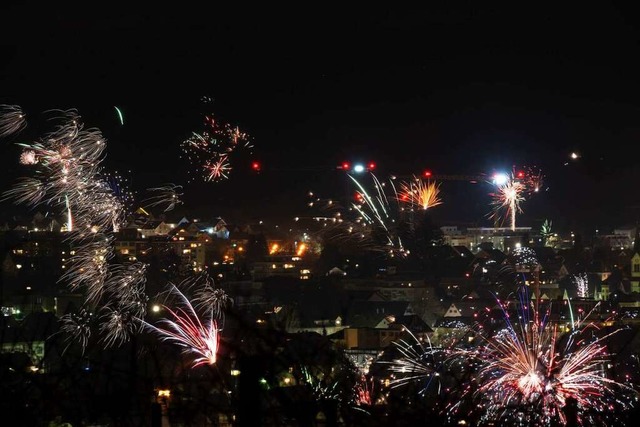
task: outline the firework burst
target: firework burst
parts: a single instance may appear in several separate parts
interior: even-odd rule
[[[389,365],[389,371],[395,374],[393,380],[389,383],[392,388],[400,387],[411,383],[418,382],[422,384],[421,392],[426,391],[435,379],[436,381],[439,376],[438,370],[439,366],[438,357],[439,351],[431,346],[430,342],[425,345],[407,329],[411,339],[410,341],[403,339],[392,342],[400,353],[400,357],[396,358],[389,362],[383,362]]]
[[[207,278],[203,286],[196,294],[193,301],[196,303],[196,307],[204,309],[209,309],[216,318],[224,320],[224,312],[229,306],[233,305],[233,300],[223,289],[215,287],[212,280]]]
[[[494,175],[492,182],[496,186],[497,190],[491,193],[493,210],[489,215],[497,224],[508,222],[512,230],[515,230],[516,224],[516,215],[522,212],[521,203],[525,201],[525,195],[530,196],[539,192],[544,183],[544,176],[541,170],[534,166],[526,166],[523,170],[516,172],[515,167],[509,175]]]
[[[519,424],[536,426],[563,425],[569,423],[565,410],[572,401],[577,405],[577,422],[581,425],[604,425],[619,415],[618,411],[628,409],[636,392],[630,387],[612,379],[607,369],[612,359],[607,350],[607,342],[619,329],[609,331],[601,329],[594,323],[586,323],[591,313],[567,327],[565,322],[560,323],[551,320],[551,306],[540,311],[531,303],[527,292],[522,292],[515,314],[499,301],[503,314],[502,327],[490,326],[496,322],[490,319],[469,329],[470,336],[476,344],[464,346],[463,340],[452,346],[435,350],[402,344],[402,357],[392,363],[392,371],[405,375],[396,382],[400,384],[448,373],[463,366],[469,368],[469,375],[457,389],[461,393],[450,393],[446,412],[449,418],[478,419],[480,424]],[[444,360],[441,364],[433,364],[434,360]],[[510,322],[516,316],[518,321]]]
[[[21,153],[20,158],[20,163],[24,165],[33,165],[39,162],[36,154],[35,151],[31,150],[25,150]]]
[[[74,292],[83,292],[87,306],[94,307],[99,314],[101,340],[106,346],[123,344],[137,329],[139,324],[135,319],[144,315],[146,304],[144,292],[144,266],[137,264],[117,266],[109,264],[114,254],[114,235],[124,223],[125,211],[124,202],[109,182],[108,175],[101,168],[107,142],[97,129],[86,129],[75,110],[62,111],[54,110],[49,122],[54,129],[31,143],[18,143],[23,150],[19,162],[29,167],[34,176],[20,178],[12,188],[4,193],[4,198],[11,198],[17,203],[23,203],[34,206],[41,205],[67,213],[66,238],[72,250],[64,265],[65,272],[60,279]],[[87,344],[86,329],[76,318],[69,316],[64,321],[70,336],[77,338],[83,347]]]
[[[214,280],[209,276],[207,272],[203,272],[191,277],[185,279],[179,284],[179,288],[187,290],[191,292],[193,296],[192,300],[193,306],[197,309],[211,312],[214,318],[219,319],[221,323],[224,323],[224,313],[229,307],[233,305],[233,300],[222,288],[216,288]]]
[[[344,409],[354,410],[370,414],[362,407],[372,404],[371,392],[373,387],[373,380],[370,385],[365,375],[358,372],[354,365],[350,364],[348,360],[344,360],[346,362],[341,369],[333,369],[326,371],[318,366],[314,367],[308,367],[303,365],[299,367],[300,376],[298,379],[298,384],[306,386],[313,398],[321,404],[326,401],[334,401],[339,402]]]
[[[355,388],[355,397],[354,395],[355,404],[359,406],[362,405],[370,406],[373,402],[372,399],[373,379],[370,381],[368,381],[365,375],[361,375],[358,379]]]
[[[528,166],[524,168],[524,175],[523,179],[527,193],[533,193],[537,193],[543,189],[545,177],[541,169],[535,166]]]
[[[340,393],[339,382],[337,381],[328,379],[327,376],[322,373],[318,373],[314,375],[310,369],[302,365],[301,370],[303,382],[309,386],[316,400],[334,399],[338,400],[341,396]]]
[[[136,317],[126,310],[116,306],[105,306],[101,309],[99,329],[101,334],[101,340],[106,347],[118,346],[123,344],[128,341],[133,334],[140,332],[142,328]]]
[[[490,215],[496,222],[501,221],[503,222],[508,220],[510,225],[511,230],[515,230],[516,226],[516,214],[522,212],[520,204],[525,200],[523,194],[526,188],[523,182],[515,178],[514,174],[511,174],[504,182],[496,183],[497,190],[489,195],[493,198],[492,204],[493,210]],[[505,212],[503,217],[502,215],[503,210]]]
[[[104,180],[113,194],[118,200],[127,214],[131,214],[135,201],[135,194],[130,188],[131,184],[129,179],[119,172],[116,171],[112,173],[108,172],[103,173]]]
[[[412,181],[401,183],[398,197],[400,201],[424,210],[443,204],[439,196],[440,190],[440,186],[438,183],[430,181],[426,181],[414,176]]]
[[[224,179],[228,179],[231,169],[231,165],[229,161],[229,155],[224,154],[213,159],[205,160],[202,166],[204,174],[204,181],[216,181]]]
[[[205,116],[203,125],[204,129],[198,132],[193,132],[191,136],[184,141],[181,146],[184,156],[190,164],[194,167],[196,172],[204,181],[215,182],[229,178],[232,168],[232,157],[240,151],[250,152],[253,147],[251,138],[237,127],[220,121],[210,114]]]
[[[105,282],[109,276],[109,261],[114,257],[113,244],[113,236],[97,235],[87,241],[76,239],[77,246],[73,254],[67,261],[65,265],[65,272],[60,279],[66,282],[68,287],[73,291],[84,291],[87,302],[92,303],[96,303],[101,300],[103,295]]]
[[[134,318],[143,318],[146,313],[146,309],[148,298],[145,292],[146,276],[147,265],[140,262],[113,265],[110,269],[108,280],[106,280],[103,287],[105,292],[109,297],[108,300],[110,304],[115,304],[119,307],[119,311],[124,312]]]
[[[91,316],[89,312],[82,308],[78,313],[67,313],[60,318],[61,325],[60,332],[66,334],[70,345],[73,341],[79,343],[83,351],[87,347],[91,334]]]
[[[589,298],[589,286],[588,277],[586,273],[581,273],[573,275],[571,280],[575,284],[577,292],[577,296],[580,298]]]
[[[555,423],[568,424],[564,410],[569,400],[577,402],[580,422],[584,425],[602,424],[607,415],[614,415],[613,407],[627,407],[628,403],[619,398],[617,392],[621,390],[631,391],[629,387],[610,378],[606,369],[610,359],[605,342],[618,331],[597,333],[597,326],[592,323],[585,325],[580,321],[573,323],[567,332],[564,326],[549,320],[549,310],[540,317],[538,311],[523,306],[520,315],[521,321],[511,325],[507,316],[506,329],[491,336],[479,334],[483,343],[473,350],[460,350],[455,356],[474,360],[481,365],[476,378],[479,386],[473,393],[474,400],[482,402],[483,412],[480,418],[497,421],[514,416],[516,412],[523,414],[530,425],[549,425]]]
[[[553,235],[552,226],[552,221],[551,221],[547,219],[546,218],[541,227],[540,232],[541,235],[544,240],[544,244],[545,246],[549,245],[550,240]]]
[[[525,246],[521,246],[513,249],[511,256],[513,263],[516,272],[531,271],[539,265],[539,262],[535,250],[529,247]]]
[[[184,353],[194,356],[192,367],[203,365],[212,365],[216,363],[219,344],[219,337],[217,323],[210,310],[204,322],[200,319],[194,307],[187,297],[174,285],[170,285],[168,292],[170,296],[177,297],[177,309],[173,309],[163,304],[164,309],[168,312],[172,319],[162,319],[158,322],[160,326],[155,326],[145,321],[141,322],[147,329],[156,334],[164,341],[170,342],[182,347]]]

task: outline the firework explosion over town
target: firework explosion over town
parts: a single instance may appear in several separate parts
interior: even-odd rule
[[[412,10],[325,10],[293,19],[294,11],[239,11],[230,6],[188,11],[103,10],[95,16],[46,6],[30,19],[31,34],[14,40],[28,11],[23,5],[4,6],[1,47],[7,52],[0,76],[0,147],[2,151],[0,325],[0,402],[22,425],[401,426],[551,426],[632,425],[640,407],[640,204],[635,188],[640,172],[627,148],[637,143],[637,64],[630,59],[640,39],[640,23],[617,8],[545,11],[426,6]]]

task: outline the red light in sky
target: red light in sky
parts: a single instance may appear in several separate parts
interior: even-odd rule
[[[254,161],[251,166],[254,171],[260,171],[261,167],[260,163],[256,161]]]
[[[424,173],[424,176],[428,178],[432,176],[432,172],[428,170],[427,169]]]
[[[370,170],[375,169],[376,165],[374,162],[370,162],[368,166],[368,170],[369,168]]]
[[[343,162],[341,166],[339,167],[344,170],[348,170],[350,168],[350,164],[347,162]]]

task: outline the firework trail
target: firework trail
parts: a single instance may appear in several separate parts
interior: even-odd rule
[[[371,172],[372,187],[371,191],[361,182],[351,175],[347,175],[355,188],[355,195],[356,201],[351,203],[346,207],[335,199],[324,199],[309,193],[314,199],[307,205],[313,208],[317,207],[321,210],[321,214],[309,217],[322,227],[319,232],[325,240],[340,243],[354,243],[362,248],[373,251],[386,252],[389,256],[408,255],[399,233],[400,213],[403,209],[398,204],[399,199],[393,182],[382,182]]]
[[[319,207],[324,215],[316,215],[310,218],[321,226],[320,234],[327,240],[342,243],[355,243],[368,250],[385,252],[392,256],[406,254],[401,238],[398,234],[399,214],[400,207],[395,203],[390,203],[390,199],[395,202],[399,199],[392,181],[388,184],[380,182],[374,174],[370,174],[374,189],[370,193],[362,183],[352,176],[348,175],[351,181],[356,187],[356,201],[346,207],[334,199],[322,199],[310,193],[314,200],[308,203],[309,207]],[[392,192],[394,196],[388,197],[385,190]]]
[[[189,299],[174,285],[170,285],[169,294],[176,297],[178,308],[172,309],[163,304],[172,319],[163,319],[159,321],[160,326],[155,326],[145,321],[141,322],[147,329],[156,334],[164,341],[170,342],[182,347],[184,353],[195,356],[192,367],[203,365],[212,365],[216,363],[219,344],[219,337],[217,323],[210,310],[203,324]]]
[[[173,210],[178,205],[182,204],[181,196],[183,195],[182,190],[183,186],[170,183],[158,187],[150,188],[146,191],[152,192],[154,194],[142,201],[145,209],[158,206],[163,207],[164,205],[164,213]]]
[[[361,203],[352,203],[352,207],[358,211],[365,220],[370,224],[380,224],[386,231],[388,228],[385,219],[389,217],[387,206],[389,205],[388,200],[377,177],[372,174],[375,189],[377,193],[375,198],[371,196],[360,182],[351,175],[347,176],[354,182],[358,189],[358,199]]]
[[[424,210],[437,206],[443,203],[439,197],[440,190],[440,186],[437,182],[426,181],[414,176],[414,180],[407,182],[400,183],[400,190],[398,193],[399,201]]]
[[[12,200],[17,204],[25,204],[29,206],[35,206],[43,203],[51,187],[51,185],[42,181],[41,179],[32,177],[22,177],[18,179],[13,187],[3,193],[1,200]]]
[[[521,292],[516,315],[510,314],[505,305],[497,301],[503,312],[503,328],[492,328],[490,319],[484,324],[478,324],[469,331],[477,343],[473,345],[462,345],[462,341],[453,346],[437,350],[445,353],[445,363],[434,365],[430,362],[438,355],[432,350],[423,348],[415,353],[408,344],[402,358],[393,362],[393,372],[403,373],[409,381],[445,372],[447,367],[455,365],[468,367],[472,373],[460,389],[461,394],[448,396],[450,400],[446,410],[449,417],[478,418],[481,423],[508,424],[520,420],[527,425],[566,425],[568,421],[564,409],[568,401],[576,401],[578,406],[579,425],[602,425],[610,418],[617,418],[619,410],[629,409],[635,390],[610,378],[605,368],[612,358],[607,350],[607,340],[620,330],[600,331],[594,323],[585,323],[591,313],[570,324],[570,329],[565,331],[565,322],[559,323],[550,321],[550,307],[541,312],[532,308],[527,292]],[[473,409],[462,409],[470,399]]]
[[[16,105],[0,105],[0,138],[6,137],[21,132],[26,126],[26,116],[20,107]]]
[[[391,206],[385,190],[386,185],[380,182],[378,178],[371,172],[371,176],[375,192],[372,193],[368,192],[364,185],[351,175],[347,175],[357,187],[358,202],[354,202],[351,206],[359,215],[358,220],[362,220],[372,231],[382,235],[385,242],[386,249],[391,253],[404,253],[404,248],[401,239],[397,233],[397,223],[398,219],[395,216],[397,210],[397,206]],[[397,201],[397,193],[391,181],[390,185],[394,195],[393,199]]]
[[[331,199],[323,199],[310,194],[315,199],[307,204],[310,208],[319,208],[322,212],[308,218],[315,224],[319,225],[318,235],[322,235],[326,241],[331,241],[341,243],[348,243],[353,242],[364,248],[372,250],[378,250],[379,248],[373,241],[371,237],[371,228],[359,217],[353,218],[354,209],[350,207],[345,207],[335,200]],[[305,218],[296,217],[296,221],[304,220]]]
[[[114,106],[115,111],[116,110],[120,124],[123,125],[124,125],[124,117],[122,111],[116,106]]]
[[[525,200],[523,194],[526,188],[523,182],[515,178],[513,173],[502,183],[496,183],[497,191],[489,194],[493,199],[492,203],[493,211],[489,216],[497,221],[501,218],[501,211],[505,211],[503,222],[509,220],[511,230],[515,231],[516,225],[516,214],[522,212],[520,204]]]
[[[196,173],[206,182],[216,182],[229,178],[232,168],[232,157],[240,151],[250,152],[253,147],[251,138],[237,127],[221,122],[211,114],[204,116],[203,130],[194,133],[181,144],[183,155],[194,168]]]

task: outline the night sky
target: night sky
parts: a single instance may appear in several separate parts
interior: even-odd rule
[[[640,135],[639,26],[635,11],[607,5],[572,7],[474,6],[427,6],[417,9],[346,8],[325,3],[305,3],[297,8],[255,6],[125,7],[113,3],[82,9],[30,3],[0,6],[0,103],[21,104],[37,129],[47,124],[38,117],[49,108],[77,108],[88,126],[101,128],[109,142],[105,167],[130,175],[137,191],[166,182],[185,184],[185,211],[205,216],[242,215],[246,218],[292,218],[305,213],[308,190],[335,197],[348,193],[349,184],[335,166],[345,160],[375,160],[379,179],[392,174],[408,175],[430,169],[434,174],[477,175],[528,164],[543,168],[548,189],[525,202],[518,224],[538,227],[546,217],[562,228],[588,231],[617,227],[640,219],[640,168],[636,167]],[[180,142],[201,124],[202,96],[214,99],[208,109],[252,135],[255,147],[252,158],[261,161],[264,170],[256,176],[247,164],[237,165],[228,182],[186,185],[187,163],[180,159]],[[443,205],[432,213],[440,223],[490,225],[488,183],[443,182]],[[22,173],[13,141],[2,142],[3,191]],[[124,111],[125,124],[121,127],[114,106]],[[568,158],[573,150],[582,155],[576,162]]]

